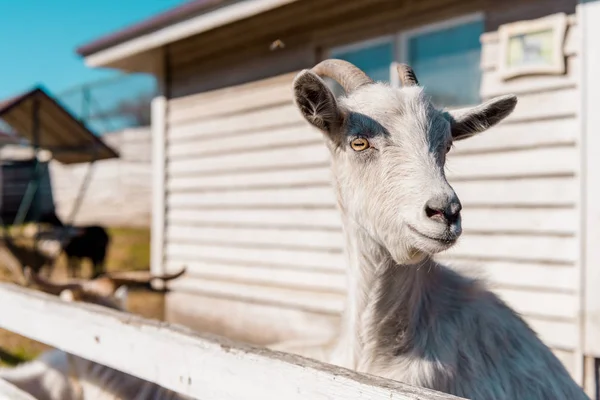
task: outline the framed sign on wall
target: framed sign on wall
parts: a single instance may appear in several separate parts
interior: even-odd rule
[[[560,13],[534,20],[521,21],[501,26],[498,31],[499,37],[499,62],[498,69],[502,79],[509,79],[524,75],[541,74],[564,74],[566,70],[564,50],[564,43],[567,26],[567,17],[565,13]]]

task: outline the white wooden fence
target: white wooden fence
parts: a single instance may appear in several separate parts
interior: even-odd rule
[[[283,399],[287,400],[304,399],[317,400],[334,399],[357,400],[362,399],[379,400],[460,400],[457,397],[351,371],[297,356],[233,342],[225,338],[200,334],[183,327],[146,319],[127,313],[119,312],[96,305],[65,302],[57,297],[8,283],[0,283],[0,327],[35,340],[136,376],[177,392],[204,400]],[[0,397],[13,398],[10,386],[0,385]]]

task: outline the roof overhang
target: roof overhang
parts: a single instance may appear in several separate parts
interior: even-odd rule
[[[123,30],[79,48],[77,52],[85,58],[85,63],[90,67],[100,67],[115,68],[133,72],[155,72],[152,61],[163,46],[229,24],[293,3],[300,0],[240,0],[232,2],[227,2],[216,0],[197,0],[186,4],[146,21]],[[184,20],[178,20],[183,12],[191,13],[194,6],[203,10],[201,14],[193,16]]]
[[[50,151],[55,159],[64,164],[88,162],[119,157],[118,153],[90,131],[86,126],[62,106],[41,87],[36,88],[4,101],[0,101],[0,118],[12,128],[18,135],[27,139],[30,144]]]

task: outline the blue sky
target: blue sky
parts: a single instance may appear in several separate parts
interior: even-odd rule
[[[116,71],[87,68],[74,51],[78,46],[121,28],[149,17],[183,3],[186,0],[3,0],[0,13],[0,100],[18,93],[40,83],[56,94],[75,85],[115,75]]]

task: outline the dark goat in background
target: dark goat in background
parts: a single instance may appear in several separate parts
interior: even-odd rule
[[[92,278],[96,278],[105,272],[105,261],[110,238],[105,228],[97,225],[81,226],[65,226],[55,213],[50,213],[43,215],[40,219],[39,223],[47,223],[60,230],[59,238],[62,250],[66,254],[68,261],[69,276],[77,277],[77,270],[81,268],[81,263],[82,259],[86,258],[90,260],[93,266]]]

